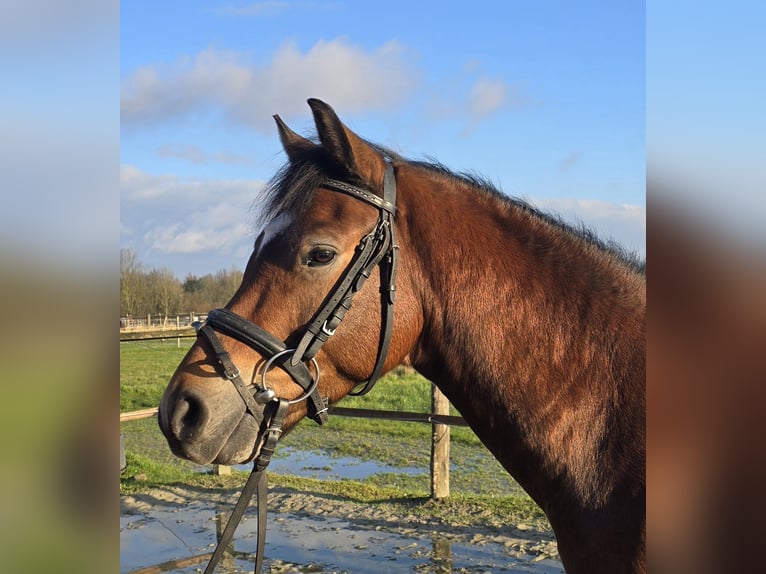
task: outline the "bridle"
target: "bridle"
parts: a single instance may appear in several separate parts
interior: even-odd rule
[[[351,260],[321,306],[307,325],[296,347],[292,348],[260,326],[226,309],[217,309],[210,311],[204,324],[196,324],[198,336],[210,346],[224,375],[234,386],[245,404],[247,410],[255,419],[257,410],[262,410],[262,425],[253,452],[260,446],[253,468],[204,573],[211,574],[230,542],[252,496],[257,487],[258,517],[258,531],[254,573],[261,571],[265,540],[267,486],[265,472],[283,429],[283,425],[289,406],[306,400],[309,417],[322,426],[328,419],[328,399],[320,396],[318,386],[320,373],[316,356],[323,345],[335,332],[352,304],[353,297],[362,287],[376,266],[380,268],[380,287],[382,314],[377,359],[371,375],[360,390],[349,394],[359,396],[368,393],[381,375],[391,342],[398,250],[393,222],[396,211],[396,180],[393,166],[387,162],[384,177],[382,198],[369,190],[334,179],[326,179],[319,187],[349,195],[377,208],[378,218],[375,228],[361,239]],[[218,337],[217,332],[232,337],[258,351],[267,360],[260,372],[260,383],[245,384],[238,369]],[[304,391],[298,398],[290,400],[278,397],[266,383],[266,376],[272,365],[283,369]],[[308,366],[313,366],[313,376]]]

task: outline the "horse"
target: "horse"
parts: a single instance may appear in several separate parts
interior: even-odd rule
[[[300,136],[274,115],[287,162],[268,184],[263,206],[264,226],[256,240],[240,286],[224,309],[211,311],[199,337],[175,371],[161,399],[158,421],[173,453],[197,463],[240,464],[271,453],[278,438],[307,416],[322,424],[328,407],[350,394],[367,392],[377,377],[405,361],[441,389],[486,447],[546,514],[553,529],[564,569],[569,573],[645,573],[645,335],[646,283],[644,262],[615,243],[604,241],[582,226],[574,226],[504,194],[476,175],[456,174],[437,162],[411,160],[360,137],[345,125],[327,103],[309,99],[319,139]]]

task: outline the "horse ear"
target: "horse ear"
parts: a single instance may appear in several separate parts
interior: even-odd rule
[[[278,115],[274,115],[273,117],[277,125],[279,136],[285,152],[289,160],[293,161],[303,153],[308,150],[316,147],[316,144],[296,133],[287,126]]]
[[[367,143],[344,125],[339,119],[333,109],[323,101],[312,98],[307,101],[312,110],[317,128],[320,141],[325,149],[338,164],[351,175],[355,175],[375,190],[381,187],[385,170],[385,159]]]

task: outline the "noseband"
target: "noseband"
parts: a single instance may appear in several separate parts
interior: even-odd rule
[[[393,167],[387,163],[384,177],[382,198],[371,191],[337,180],[326,179],[320,187],[349,195],[377,208],[378,218],[375,228],[361,239],[350,262],[321,306],[307,325],[296,347],[292,348],[260,326],[226,309],[217,309],[210,311],[204,324],[196,324],[198,336],[206,341],[212,349],[225,377],[232,382],[251,415],[257,419],[256,412],[261,409],[263,422],[259,434],[261,446],[252,471],[205,571],[211,574],[228,545],[254,491],[258,492],[258,533],[254,573],[260,572],[265,541],[266,519],[266,483],[264,471],[282,433],[282,427],[289,405],[307,400],[308,416],[321,425],[327,421],[328,399],[319,396],[319,366],[315,358],[324,343],[333,335],[352,304],[353,297],[362,287],[376,266],[380,267],[380,288],[382,312],[380,337],[376,362],[371,375],[360,390],[349,394],[360,396],[370,391],[382,372],[391,342],[398,250],[395,239],[394,218],[396,211],[396,181]],[[260,384],[246,385],[231,358],[219,339],[217,333],[232,337],[258,351],[267,361],[261,371]],[[280,397],[266,384],[266,374],[272,366],[281,367],[304,391],[297,399],[288,400]],[[315,373],[313,377],[307,364],[312,364]]]

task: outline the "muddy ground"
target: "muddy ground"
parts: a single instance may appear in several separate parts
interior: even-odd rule
[[[407,505],[392,503],[365,504],[327,495],[300,493],[286,488],[271,488],[269,494],[269,522],[263,572],[278,573],[316,572],[327,573],[395,573],[530,572],[550,574],[563,572],[552,533],[522,523],[505,526],[467,526],[442,518],[437,521],[407,511]],[[221,531],[238,495],[235,491],[173,486],[153,489],[143,494],[121,496],[121,570],[123,574],[169,571],[187,573],[202,572],[215,543],[217,529]],[[255,510],[252,506],[234,537],[233,552],[215,572],[251,572],[256,530]]]

